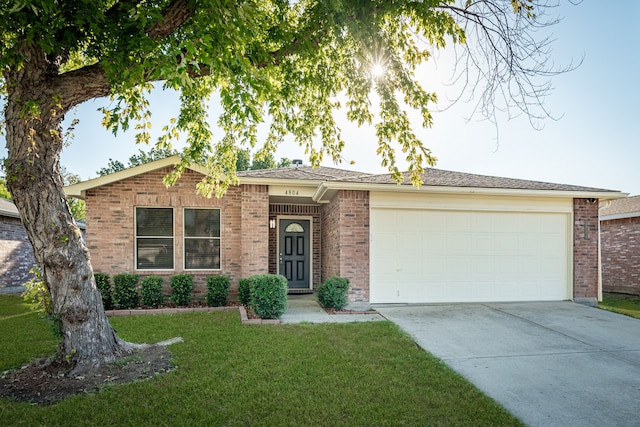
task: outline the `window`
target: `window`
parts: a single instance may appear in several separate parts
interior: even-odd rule
[[[221,245],[220,216],[220,209],[184,209],[184,246],[185,258],[184,256],[185,269],[220,269],[221,265],[220,261]]]
[[[285,232],[304,232],[304,228],[298,223],[291,223],[286,227]]]
[[[136,238],[136,269],[174,269],[174,251],[173,208],[136,208],[135,214],[136,218],[136,224],[135,228]]]

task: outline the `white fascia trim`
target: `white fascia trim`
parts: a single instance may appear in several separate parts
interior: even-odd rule
[[[270,185],[298,187],[316,187],[323,182],[314,180],[300,180],[272,178],[246,177],[238,176],[239,184],[256,185]]]
[[[20,217],[17,211],[16,212],[10,211],[0,210],[0,216],[16,218],[20,218]]]
[[[174,166],[182,159],[176,155],[148,163],[111,174],[99,177],[75,184],[64,187],[65,193],[69,196],[75,197],[83,199],[87,190],[105,185],[159,169],[170,166]],[[207,173],[202,167],[195,165],[189,165],[189,168],[200,173]]]
[[[386,192],[422,192],[436,194],[471,194],[505,196],[542,197],[573,198],[592,198],[602,200],[610,200],[628,197],[628,193],[614,192],[603,192],[548,190],[501,189],[491,188],[461,187],[429,186],[422,186],[418,188],[414,186],[404,185],[340,182],[322,182],[317,193],[320,193],[320,188],[325,188],[323,194],[330,189],[355,190],[362,190]]]
[[[609,215],[605,215],[600,217],[600,221],[612,220],[619,219],[631,218],[640,216],[640,212],[628,212],[630,213],[625,213]]]

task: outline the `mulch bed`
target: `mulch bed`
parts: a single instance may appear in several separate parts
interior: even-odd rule
[[[95,368],[85,374],[76,376],[69,374],[73,366],[62,359],[40,359],[20,368],[0,374],[0,397],[22,402],[26,402],[41,405],[48,405],[53,404],[67,397],[79,394],[94,392],[109,386],[147,379],[174,369],[171,359],[172,355],[165,346],[155,345],[135,352],[114,363]]]

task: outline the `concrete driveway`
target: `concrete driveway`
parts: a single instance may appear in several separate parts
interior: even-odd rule
[[[640,320],[569,302],[538,302],[534,303],[499,303],[399,306],[377,305],[376,310],[411,335],[420,346],[442,360],[530,426],[640,426]]]

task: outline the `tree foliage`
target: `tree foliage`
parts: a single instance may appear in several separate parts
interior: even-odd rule
[[[7,188],[5,179],[1,178],[0,179],[0,197],[3,198],[11,200],[12,198],[11,194]]]
[[[107,166],[95,172],[101,176],[107,175],[133,167],[138,166],[175,155],[179,155],[178,151],[167,147],[158,148],[152,147],[148,152],[139,149],[137,154],[130,156],[128,162],[127,166],[118,160],[109,159]]]
[[[73,79],[92,83],[94,90],[61,98],[59,108],[63,111],[93,97],[111,95],[112,105],[103,109],[103,124],[114,133],[133,128],[140,142],[150,141],[151,114],[146,96],[153,81],[181,93],[180,115],[165,125],[158,146],[169,147],[172,140],[184,134],[189,144],[177,173],[167,181],[174,182],[188,162],[206,162],[212,171],[199,190],[221,194],[232,179],[238,157],[237,146],[254,147],[259,144],[267,152],[273,152],[286,134],[292,134],[304,148],[313,166],[328,157],[338,162],[344,142],[333,115],[339,106],[356,125],[374,124],[382,163],[398,178],[397,151],[408,161],[412,181],[419,185],[422,169],[436,160],[414,132],[407,111],[418,110],[424,127],[433,125],[430,108],[438,97],[427,91],[414,79],[415,68],[430,57],[432,51],[451,43],[463,46],[464,58],[460,71],[481,70],[476,81],[466,81],[475,90],[482,86],[480,110],[490,116],[496,113],[498,93],[504,94],[511,105],[537,118],[534,108],[550,88],[535,78],[548,75],[548,40],[537,40],[535,31],[543,22],[545,8],[554,5],[532,0],[467,1],[461,4],[452,0],[399,1],[367,0],[298,1],[156,0],[146,2],[77,0],[73,2],[5,0],[1,12],[3,36],[0,46],[0,67],[19,67],[26,59],[21,49],[25,44],[36,45],[52,66],[58,81],[52,91]],[[217,119],[223,133],[214,140],[205,103],[215,91],[220,94],[223,112]],[[270,125],[266,140],[258,141],[258,125],[269,119]],[[386,74],[375,78],[370,70],[374,64],[384,67]],[[38,108],[25,101],[25,110],[37,113]],[[106,170],[116,170],[122,164],[114,161]]]

